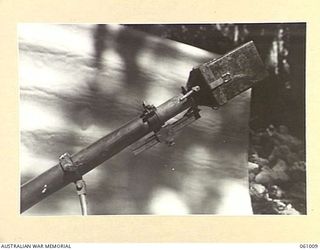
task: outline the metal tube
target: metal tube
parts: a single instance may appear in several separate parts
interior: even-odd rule
[[[153,130],[141,118],[136,118],[114,131],[72,156],[72,160],[77,167],[81,176],[85,174],[124,149]],[[65,172],[58,163],[57,165],[26,183],[21,186],[21,200],[20,209],[21,213],[25,211],[45,198],[72,182],[76,181],[77,176],[71,173]],[[186,98],[184,101],[180,101],[181,95],[179,95],[170,99],[158,107],[156,111],[157,115],[162,122],[165,122],[191,106],[190,102]]]
[[[187,83],[187,89],[192,91],[172,98],[155,109],[152,105],[144,106],[145,110],[143,119],[140,117],[133,120],[72,156],[72,160],[70,159],[70,164],[77,170],[77,174],[63,170],[62,165],[58,164],[37,177],[22,185],[21,190],[21,213],[58,190],[77,179],[121,151],[153,130],[157,131],[165,122],[183,111],[194,104],[215,107],[224,105],[229,100],[251,87],[255,83],[264,79],[267,75],[266,71],[253,42],[248,42],[219,58],[208,62],[192,70]],[[192,98],[187,98],[191,93],[200,91]],[[69,163],[67,161],[66,168]]]
[[[83,216],[89,215],[88,214],[87,207],[87,203],[86,196],[85,194],[81,194],[80,196],[79,194],[79,198],[81,207],[81,212]]]

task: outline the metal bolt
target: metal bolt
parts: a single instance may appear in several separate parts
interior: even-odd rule
[[[201,89],[200,88],[199,86],[193,86],[195,87],[191,87],[193,88],[179,99],[180,102],[187,98],[188,97],[195,92],[197,92]]]

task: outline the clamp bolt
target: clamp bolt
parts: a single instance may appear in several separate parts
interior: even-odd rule
[[[74,164],[70,154],[67,152],[65,153],[59,157],[60,166],[61,166],[64,171],[72,172],[77,170],[77,168]]]

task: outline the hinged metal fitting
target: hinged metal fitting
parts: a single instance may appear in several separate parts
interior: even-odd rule
[[[80,179],[75,182],[77,192],[79,196],[82,195],[86,195],[87,191],[86,193],[86,184],[84,180],[82,179]]]

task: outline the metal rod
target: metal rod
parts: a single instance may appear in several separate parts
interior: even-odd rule
[[[80,175],[82,176],[127,147],[152,131],[151,127],[139,117],[131,121],[114,131],[72,156],[72,160],[77,167]],[[53,167],[31,180],[21,186],[21,200],[20,209],[21,213],[25,211],[50,195],[72,182],[76,181],[76,177],[74,174],[63,171],[59,163]],[[191,104],[186,98],[183,102],[179,101],[182,95],[179,95],[168,100],[168,101],[157,107],[157,116],[163,123],[175,116],[191,106]]]
[[[87,202],[86,195],[79,195],[79,197],[81,208],[81,212],[83,216],[87,216],[88,215],[87,206]]]
[[[50,195],[72,182],[79,180],[79,176],[82,176],[149,133],[160,129],[165,122],[190,107],[195,105],[203,105],[211,107],[216,107],[224,105],[231,99],[249,88],[254,84],[267,76],[267,72],[257,51],[252,41],[251,41],[231,51],[219,58],[208,62],[193,69],[190,73],[187,85],[188,92],[184,91],[184,95],[180,95],[172,98],[155,109],[153,105],[144,105],[145,110],[142,116],[131,121],[77,153],[73,155],[66,160],[63,156],[60,161],[64,162],[65,168],[71,167],[77,170],[77,175],[69,171],[64,171],[61,164],[58,164],[37,177],[22,185],[21,190],[21,213]],[[194,94],[198,92],[194,98],[189,98],[191,94]]]

